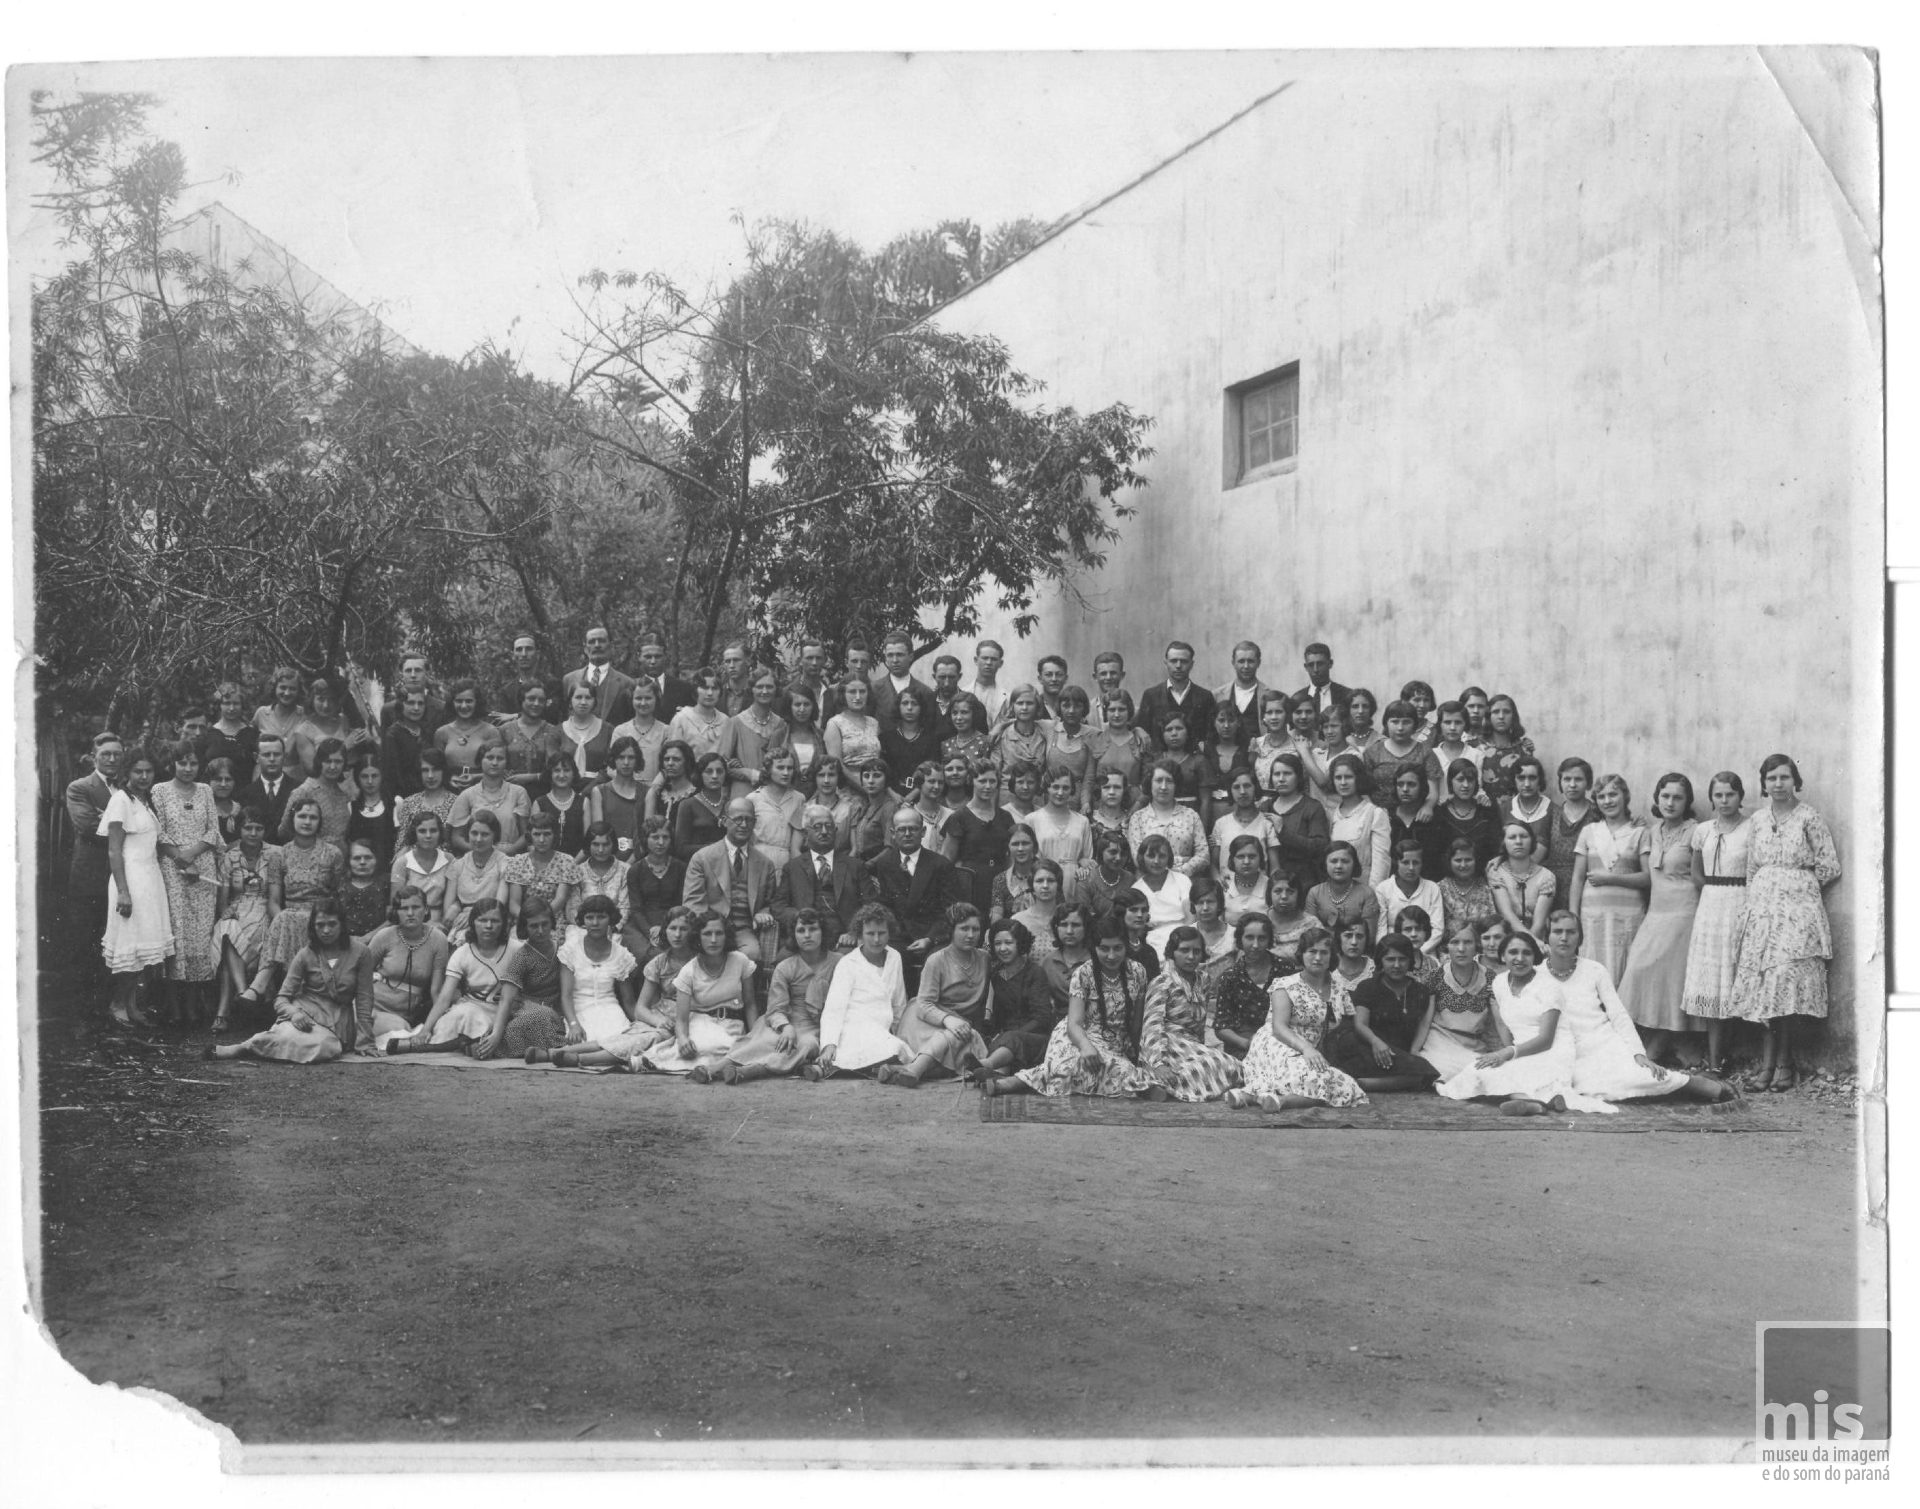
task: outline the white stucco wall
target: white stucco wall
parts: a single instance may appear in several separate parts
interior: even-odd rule
[[[1871,65],[1856,53],[1718,51],[1302,56],[1287,91],[941,312],[947,326],[999,335],[1054,402],[1093,408],[1120,399],[1155,417],[1152,486],[1105,570],[1081,584],[1101,610],[1086,616],[1050,597],[1029,641],[997,627],[1016,677],[1058,647],[1086,686],[1097,650],[1120,648],[1135,692],[1158,679],[1165,638],[1192,640],[1207,684],[1227,679],[1229,646],[1243,636],[1262,642],[1270,680],[1292,689],[1309,640],[1331,642],[1337,679],[1390,697],[1416,676],[1447,698],[1469,683],[1513,694],[1548,766],[1575,752],[1630,779],[1639,812],[1663,770],[1687,771],[1702,796],[1713,771],[1740,770],[1756,803],[1758,760],[1778,748],[1797,757],[1812,800],[1832,821],[1849,873],[1829,897],[1836,933],[1834,1050],[1851,1046],[1854,996],[1879,997],[1881,484],[1877,189]],[[1297,359],[1301,368],[1300,459],[1291,475],[1225,487],[1221,432],[1227,386]]]

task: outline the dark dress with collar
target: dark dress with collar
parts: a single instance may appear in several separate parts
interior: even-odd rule
[[[1409,1052],[1412,1040],[1432,998],[1430,989],[1416,980],[1407,980],[1404,997],[1397,997],[1383,979],[1375,975],[1364,980],[1352,990],[1353,1006],[1367,1010],[1371,1032],[1394,1051],[1392,1065],[1384,1068],[1379,1065],[1371,1048],[1359,1034],[1351,1017],[1344,1017],[1328,1036],[1323,1052],[1329,1064],[1355,1079],[1413,1075],[1430,1083],[1440,1076],[1430,1062]]]

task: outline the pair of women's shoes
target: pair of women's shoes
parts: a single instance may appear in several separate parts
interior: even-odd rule
[[[738,1066],[728,1062],[723,1062],[715,1069],[703,1064],[697,1064],[689,1071],[688,1078],[695,1083],[705,1084],[717,1081],[729,1085],[737,1085],[740,1081],[740,1072]]]

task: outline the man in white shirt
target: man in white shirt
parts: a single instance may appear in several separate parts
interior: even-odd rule
[[[1004,650],[996,640],[986,639],[979,642],[974,653],[975,674],[971,682],[963,688],[983,704],[986,710],[990,726],[999,722],[1006,702],[1006,691],[997,683],[997,674],[1004,660]]]
[[[1232,705],[1240,720],[1242,745],[1250,746],[1261,734],[1259,696],[1267,688],[1257,675],[1262,659],[1261,647],[1251,641],[1242,641],[1234,646],[1232,653],[1233,679],[1214,691],[1216,706]],[[1213,730],[1209,729],[1206,736],[1211,739]]]
[[[872,712],[883,728],[891,729],[897,726],[899,697],[911,689],[919,696],[922,721],[929,727],[937,716],[934,689],[911,675],[912,645],[910,637],[903,631],[892,631],[883,639],[882,650],[883,671],[873,681]]]
[[[1057,654],[1049,654],[1041,659],[1038,666],[1039,683],[1042,698],[1041,719],[1058,722],[1060,696],[1069,681],[1069,665],[1065,658]]]

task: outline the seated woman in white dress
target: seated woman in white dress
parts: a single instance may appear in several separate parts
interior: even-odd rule
[[[556,954],[561,967],[560,1000],[567,1040],[579,1047],[552,1050],[530,1047],[525,1056],[528,1063],[550,1062],[558,1067],[611,1067],[638,1070],[641,1055],[664,1035],[670,1035],[670,1024],[654,1013],[640,1013],[635,1006],[636,959],[614,935],[621,909],[611,897],[593,894],[581,902],[576,915],[577,927],[570,931]]]
[[[1583,924],[1574,912],[1562,909],[1549,917],[1546,972],[1563,996],[1563,1021],[1571,1036],[1574,1053],[1572,1088],[1600,1103],[1681,1094],[1711,1102],[1741,1098],[1741,1091],[1727,1082],[1703,1074],[1672,1070],[1657,1065],[1644,1051],[1638,1031],[1620,999],[1609,971],[1601,961],[1580,956]],[[1602,1103],[1585,1109],[1612,1109]]]
[[[866,903],[855,912],[850,927],[860,946],[836,963],[821,1012],[819,1054],[803,1070],[804,1077],[815,1082],[841,1072],[853,1073],[907,1062],[912,1055],[907,1043],[894,1034],[894,1024],[906,1009],[907,999],[900,955],[888,945],[896,925],[890,911],[878,903]]]
[[[516,944],[508,932],[508,912],[504,902],[496,899],[479,901],[470,912],[468,938],[451,952],[436,1000],[423,1025],[410,1036],[389,1036],[384,1049],[389,1055],[428,1051],[459,1052],[489,1036],[498,1007],[501,991]]]
[[[1563,999],[1557,984],[1536,970],[1541,957],[1538,942],[1525,932],[1512,935],[1506,942],[1502,959],[1507,968],[1493,981],[1492,994],[1499,1048],[1477,1056],[1472,1064],[1434,1086],[1438,1094],[1449,1099],[1498,1099],[1503,1114],[1532,1115],[1568,1109],[1594,1109],[1572,1094],[1575,1052],[1573,1034],[1563,1025]]]
[[[641,1054],[645,1066],[664,1073],[687,1073],[699,1066],[710,1076],[758,1019],[754,990],[755,961],[733,946],[735,934],[725,914],[709,910],[696,916],[697,953],[673,979],[674,1010],[671,1034],[653,1043]]]

